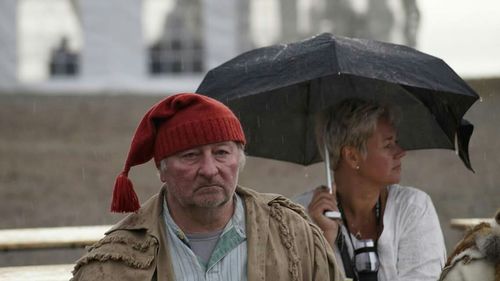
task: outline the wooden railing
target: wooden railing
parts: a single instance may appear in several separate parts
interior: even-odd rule
[[[100,226],[87,226],[65,227],[37,228],[13,229],[8,229],[0,230],[0,256],[1,258],[2,252],[24,250],[49,249],[60,248],[81,248],[93,244],[103,237],[105,232],[111,228],[110,224]],[[0,281],[67,281],[72,277],[71,272],[73,268],[74,264],[62,264],[60,265],[13,266],[9,267],[0,267]]]
[[[483,218],[454,218],[456,219],[451,219],[450,224],[452,228],[464,231],[471,228],[476,225],[482,222],[492,223],[493,219]]]
[[[110,224],[101,226],[88,226],[66,227],[40,228],[10,229],[0,230],[0,255],[5,251],[10,251],[30,249],[71,248],[80,248],[95,243],[104,236],[105,231],[111,228]],[[71,277],[71,272],[73,268],[74,264],[63,264],[59,265],[16,266],[8,267],[0,267],[0,280],[5,281],[56,281],[69,280]],[[450,221],[451,227],[463,231],[481,222],[491,222],[491,219],[479,218],[455,218]]]
[[[59,248],[81,248],[93,244],[103,237],[105,232],[111,228],[110,224],[101,226],[86,226],[64,227],[38,228],[12,229],[8,229],[0,230],[0,251],[11,250],[38,249]]]
[[[52,265],[30,266],[22,266],[4,267],[0,267],[0,280],[5,281],[68,281],[72,276],[71,272],[73,269],[74,264],[65,264],[63,265]]]

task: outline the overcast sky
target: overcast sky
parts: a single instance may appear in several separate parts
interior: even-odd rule
[[[457,0],[418,0],[421,11],[421,22],[418,47],[420,50],[443,59],[458,73],[463,77],[492,76],[500,77],[500,0],[477,0],[473,1]]]
[[[500,0],[417,0],[421,13],[421,18],[417,49],[443,59],[458,73],[465,78],[495,76],[500,78]],[[266,45],[272,43],[278,31],[274,17],[279,8],[276,1],[262,0],[254,0],[254,6],[258,11],[254,16],[253,20],[257,22],[254,32],[258,45]],[[350,0],[354,7],[366,7],[368,0]],[[402,0],[387,0],[389,4],[395,5],[393,2]],[[299,0],[300,4],[311,0]]]

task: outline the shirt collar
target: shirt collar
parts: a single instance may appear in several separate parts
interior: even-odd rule
[[[222,235],[229,231],[234,227],[237,232],[242,238],[246,238],[245,216],[245,212],[244,203],[240,196],[235,193],[233,199],[235,202],[235,210],[232,217],[225,227],[223,231]],[[163,217],[167,225],[176,235],[180,239],[185,243],[189,242],[185,234],[175,222],[172,217],[169,211],[166,198],[163,198]]]

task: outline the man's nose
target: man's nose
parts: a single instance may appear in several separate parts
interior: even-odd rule
[[[218,172],[218,169],[216,161],[213,155],[203,155],[202,159],[201,159],[198,173],[203,176],[206,177],[211,177],[215,176]]]

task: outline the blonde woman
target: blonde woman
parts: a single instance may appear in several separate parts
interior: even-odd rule
[[[326,188],[317,188],[307,209],[311,217],[320,227],[342,263],[346,275],[356,280],[434,280],[438,278],[445,261],[446,255],[444,241],[438,218],[430,197],[425,193],[417,189],[398,185],[401,177],[402,162],[405,152],[398,143],[395,115],[392,108],[374,102],[355,99],[347,99],[325,112],[318,124],[317,136],[319,147],[326,145],[331,161],[331,166],[334,176],[334,192],[330,193]],[[324,216],[324,211],[337,211],[341,213],[338,219],[331,219]]]

